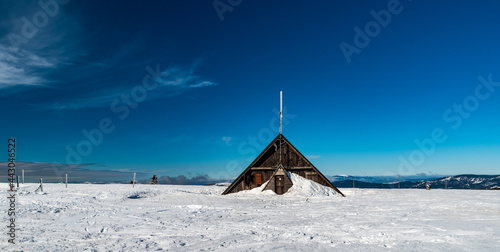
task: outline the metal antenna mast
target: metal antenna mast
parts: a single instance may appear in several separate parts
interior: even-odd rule
[[[282,91],[280,91],[280,114],[279,112],[280,120],[280,135],[282,132]]]
[[[280,111],[279,115],[280,119],[280,127],[279,131],[280,130],[279,134],[280,136],[279,141],[280,143],[279,142],[280,154],[280,161],[279,161],[281,165],[282,159],[282,152],[281,148],[282,138],[282,91],[280,91]]]

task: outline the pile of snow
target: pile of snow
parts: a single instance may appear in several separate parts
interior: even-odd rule
[[[269,190],[263,191],[263,190],[267,185],[269,181],[266,182],[260,186],[252,189],[250,190],[244,190],[236,193],[233,195],[276,195],[273,191]]]
[[[152,198],[160,194],[158,193],[160,192],[156,192],[152,190],[143,190],[145,191],[140,191],[134,192],[128,195],[127,196],[128,199],[132,199],[147,198]]]
[[[292,195],[297,195],[310,197],[323,196],[332,196],[338,194],[332,188],[324,186],[313,181],[302,177],[302,176],[292,173],[287,172],[293,184],[293,186],[286,193]]]
[[[286,172],[294,185],[283,195],[292,196],[319,197],[324,196],[328,196],[339,195],[332,188],[324,186],[313,181],[305,178],[299,175],[290,172]],[[236,194],[240,195],[276,195],[276,193],[271,190],[267,190],[263,191],[269,181],[266,182],[258,187],[248,190],[241,191]]]
[[[221,183],[216,183],[213,185],[218,186],[226,186],[226,187],[230,185],[232,183],[226,182],[219,182]]]

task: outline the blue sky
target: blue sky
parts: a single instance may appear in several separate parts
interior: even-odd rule
[[[148,176],[155,172],[162,176],[230,178],[237,176],[277,134],[276,112],[279,107],[279,90],[284,92],[285,120],[284,135],[326,175],[346,174],[359,176],[433,174],[498,174],[500,161],[500,70],[500,19],[497,1],[438,1],[229,1],[73,1],[58,3],[51,1],[44,7],[29,1],[0,1],[0,48],[0,134],[5,140],[14,135],[18,142],[18,161],[75,165],[92,170],[135,171]]]

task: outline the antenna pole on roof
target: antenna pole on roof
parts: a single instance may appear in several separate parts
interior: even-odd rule
[[[280,138],[279,140],[280,144],[279,142],[280,147],[279,145],[280,151],[280,158],[279,162],[281,165],[282,158],[281,160],[282,152],[281,148],[282,136],[282,91],[280,91],[280,114],[279,112],[280,120]]]
[[[280,91],[280,114],[279,112],[280,120],[280,135],[282,132],[282,91]]]

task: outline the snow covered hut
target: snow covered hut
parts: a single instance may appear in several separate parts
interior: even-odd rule
[[[277,194],[285,194],[293,184],[287,172],[294,173],[327,187],[331,188],[341,195],[345,196],[303,155],[280,133],[260,154],[232,183],[223,193],[223,195],[238,192],[244,190],[249,190],[258,187],[267,182],[263,190],[272,190]]]

